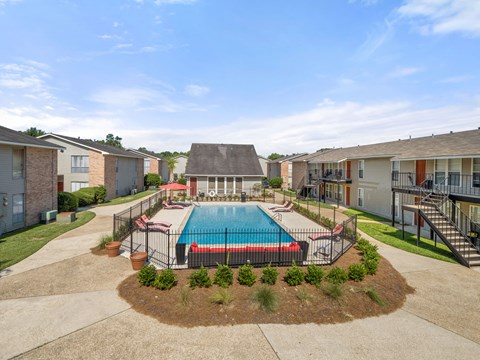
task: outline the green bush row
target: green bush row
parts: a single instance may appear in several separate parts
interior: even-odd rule
[[[94,187],[89,187],[83,188],[77,191],[72,193],[68,192],[58,192],[58,212],[71,212],[76,211],[78,207],[82,207],[90,205],[99,203],[103,203],[107,194],[105,186],[101,185]]]

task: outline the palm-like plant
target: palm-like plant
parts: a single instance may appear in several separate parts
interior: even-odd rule
[[[176,166],[177,162],[177,159],[173,158],[169,158],[167,162],[167,164],[169,171],[169,178],[170,182],[173,182],[174,178],[174,170]]]

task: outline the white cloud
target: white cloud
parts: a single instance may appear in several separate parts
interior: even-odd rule
[[[13,4],[19,3],[23,1],[24,0],[0,0],[0,7],[3,6]]]
[[[422,69],[421,68],[413,67],[398,67],[390,73],[389,72],[388,77],[393,78],[400,78],[407,77],[422,71]]]
[[[209,93],[210,91],[211,90],[207,87],[194,84],[191,84],[186,86],[184,91],[187,95],[195,97],[200,97],[205,95]]]
[[[366,39],[357,50],[353,57],[356,60],[365,60],[369,59],[372,55],[388,41],[392,38],[394,34],[395,24],[396,20],[392,19],[394,18],[387,17],[382,23],[376,24],[373,30],[368,34]]]
[[[445,34],[457,32],[473,36],[480,36],[480,1],[476,0],[407,0],[398,10],[400,16],[413,19],[418,27],[421,33],[428,35],[431,34]]]

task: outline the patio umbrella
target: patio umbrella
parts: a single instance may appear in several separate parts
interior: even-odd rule
[[[171,183],[169,184],[163,185],[159,187],[160,189],[169,190],[170,190],[170,202],[171,200],[172,191],[185,190],[189,189],[191,187],[189,186],[177,183]]]

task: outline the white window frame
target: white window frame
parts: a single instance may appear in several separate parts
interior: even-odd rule
[[[150,172],[150,159],[146,158],[148,159],[144,159],[144,174],[149,174]]]
[[[25,150],[22,148],[18,149],[14,148],[13,150],[12,148],[12,178],[15,179],[23,179],[25,176]],[[20,163],[16,164],[16,159],[20,159]],[[18,164],[20,168],[16,169],[16,167]],[[20,155],[21,153],[21,157],[16,155]]]
[[[89,156],[87,155],[71,155],[71,173],[88,173],[89,171]],[[81,171],[74,171],[74,169],[84,169]],[[73,166],[75,165],[81,165],[79,166]]]
[[[448,185],[460,187],[462,184],[461,178],[462,174],[462,159],[458,158],[454,158],[456,159],[448,159],[447,164],[447,177]],[[458,184],[451,184],[451,175],[453,175],[454,174],[458,174]],[[450,170],[454,168],[453,167],[452,165],[454,161],[459,163],[459,169],[457,171],[453,172]]]
[[[469,212],[469,216],[471,220],[477,223],[480,223],[480,206],[478,205],[470,205]],[[478,210],[474,212],[477,212],[477,216],[475,216],[473,215],[474,211],[474,209],[478,209]]]
[[[359,160],[358,163],[358,175],[359,179],[363,179],[365,176],[365,160]]]
[[[471,163],[472,174],[471,187],[480,187],[480,158],[472,158]],[[475,171],[475,165],[479,166],[478,167],[477,171]],[[475,164],[475,160],[478,161],[478,164]],[[477,181],[475,181],[475,178],[477,178]]]
[[[82,188],[88,187],[88,182],[71,181],[71,192],[74,192],[80,190]],[[78,186],[74,186],[74,184],[76,185],[80,185]]]
[[[399,180],[400,168],[400,161],[396,160],[398,161],[392,161],[391,164],[392,179],[393,181],[397,181]]]
[[[358,188],[357,193],[357,203],[358,207],[363,208],[365,208],[365,198],[364,189],[362,188]]]
[[[25,219],[25,197],[23,193],[21,194],[16,194],[12,195],[12,224],[19,224],[24,223]]]

